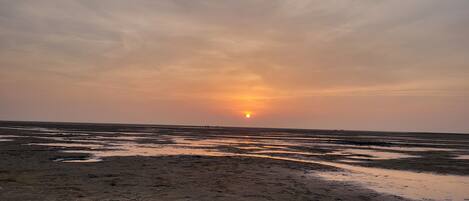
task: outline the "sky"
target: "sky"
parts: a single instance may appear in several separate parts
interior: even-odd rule
[[[0,120],[19,120],[135,123],[333,129],[404,131],[469,132],[469,0],[412,0],[406,1],[384,0],[289,0],[200,0],[124,0],[0,0]],[[244,118],[245,113],[251,113],[251,118]]]

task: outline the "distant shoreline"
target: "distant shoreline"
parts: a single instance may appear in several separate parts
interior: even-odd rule
[[[459,132],[438,132],[416,131],[399,131],[371,130],[337,129],[322,129],[307,128],[271,127],[249,127],[237,126],[199,125],[172,124],[141,123],[135,123],[113,122],[80,122],[58,121],[47,121],[25,120],[0,120],[0,124],[9,123],[14,123],[26,124],[30,123],[35,124],[58,124],[81,125],[102,125],[125,126],[153,127],[171,127],[195,128],[208,129],[206,128],[218,129],[216,128],[222,129],[226,128],[233,129],[257,129],[261,130],[265,129],[269,130],[290,131],[311,131],[318,132],[316,131],[334,132],[346,132],[369,133],[397,133],[401,134],[405,133],[414,134],[438,134],[461,135],[469,135],[469,133]]]

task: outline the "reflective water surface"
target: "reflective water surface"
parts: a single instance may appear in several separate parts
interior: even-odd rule
[[[469,190],[469,177],[465,176],[443,175],[394,170],[375,168],[371,168],[340,164],[335,164],[334,166],[342,168],[347,171],[341,172],[321,172],[314,174],[329,180],[339,181],[354,182],[362,185],[377,191],[420,200],[464,200],[469,197],[468,188]]]
[[[419,200],[460,200],[469,199],[469,177],[460,175],[440,174],[407,170],[398,170],[386,168],[368,167],[364,164],[378,163],[403,159],[410,160],[417,160],[426,157],[439,157],[445,160],[469,160],[469,144],[461,141],[440,139],[430,140],[423,140],[417,137],[371,136],[353,136],[310,134],[280,132],[238,133],[228,133],[223,130],[202,129],[198,132],[192,129],[158,129],[138,131],[117,131],[119,132],[66,130],[34,127],[8,127],[12,129],[30,131],[30,134],[23,134],[38,140],[38,142],[28,143],[24,146],[44,146],[57,148],[66,153],[80,153],[89,154],[89,157],[67,157],[54,159],[55,162],[100,162],[108,157],[137,156],[190,155],[221,156],[237,156],[266,158],[299,162],[320,164],[337,167],[343,170],[338,172],[325,172],[317,171],[311,172],[311,176],[329,180],[351,182],[377,191]],[[22,136],[0,135],[0,142],[13,140]]]
[[[456,159],[469,160],[469,155],[459,155],[461,156],[457,156]]]

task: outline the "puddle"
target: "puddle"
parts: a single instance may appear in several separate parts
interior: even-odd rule
[[[338,162],[351,163],[357,163],[361,161],[359,161],[347,159],[340,159],[342,160],[338,160]]]
[[[99,162],[103,160],[101,159],[94,158],[82,157],[64,157],[62,158],[58,158],[53,160],[53,161],[58,162],[71,162],[69,163],[79,162],[83,163],[84,162]]]
[[[10,138],[18,138],[22,136],[10,135],[0,135],[0,142],[14,141],[15,140]]]
[[[0,138],[18,138],[23,136],[11,135],[0,135]]]
[[[61,162],[70,163],[91,163],[98,162],[102,161],[102,159],[90,158],[86,158],[88,159],[72,160],[66,160]]]
[[[455,159],[460,159],[465,160],[469,160],[469,155],[461,155],[454,158]]]
[[[378,151],[366,149],[346,149],[334,152],[333,153],[345,155],[362,155],[360,156],[348,156],[348,158],[365,159],[386,160],[393,159],[406,158],[411,157],[415,157],[415,156],[399,153]]]
[[[340,164],[335,164],[333,165],[344,169],[347,171],[335,172],[318,172],[313,175],[329,180],[338,181],[352,182],[374,190],[379,192],[402,196],[407,198],[419,200],[462,200],[469,199],[469,194],[467,190],[469,189],[469,177],[465,176],[440,175],[424,173],[417,173],[415,172],[363,167]]]
[[[71,143],[30,143],[26,145],[31,145],[48,146],[57,147],[74,148],[86,148],[93,149],[102,148],[105,146],[101,145],[93,144],[89,144]]]
[[[261,146],[265,148],[278,149],[286,149],[289,147],[285,146],[273,145],[263,145],[265,146]]]
[[[442,146],[446,144],[438,144],[432,143],[420,144],[418,145],[423,147],[400,146],[377,146],[373,145],[367,146],[353,145],[343,144],[325,143],[321,142],[319,143],[313,143],[312,145],[324,147],[336,147],[342,149],[350,148],[351,149],[370,149],[386,151],[386,150],[393,151],[401,151],[414,152],[435,151],[456,151],[459,149],[442,148],[428,147],[422,146],[425,145],[430,145],[428,146],[436,145],[440,145]]]
[[[257,136],[251,135],[238,136],[234,135],[214,135],[211,137],[222,137],[227,138],[246,139],[259,140],[265,139],[278,140],[297,141],[302,141],[300,140],[306,141],[325,140],[331,140],[335,138],[333,138],[327,137],[329,138],[318,138],[317,136],[313,137],[298,137],[286,135],[266,136],[261,136],[255,135]]]
[[[260,154],[293,154],[309,156],[320,156],[325,154],[312,153],[306,152],[294,151],[276,150],[263,150],[259,151],[255,151],[251,153]]]
[[[259,147],[237,147],[238,149],[247,150],[262,150],[265,148]]]
[[[148,139],[148,137],[134,136],[117,136],[109,137],[97,136],[93,138],[95,139],[102,140],[119,141],[117,140],[129,141],[133,141],[137,140]]]
[[[337,167],[345,171],[333,172],[325,172],[317,171],[311,174],[311,176],[318,177],[328,180],[334,181],[351,182],[376,191],[378,192],[390,194],[418,200],[465,200],[469,199],[469,192],[466,191],[469,189],[469,176],[443,175],[405,171],[364,167],[337,163],[329,162],[294,159],[283,157],[270,156],[251,154],[239,154],[244,156],[274,159],[307,163],[320,164]]]
[[[415,152],[434,151],[455,151],[456,149],[441,148],[427,147],[413,147],[395,146],[391,147],[379,146],[369,146],[365,148],[374,149],[384,150],[399,151],[404,151]],[[353,146],[356,147],[358,146]]]
[[[232,154],[225,153],[204,149],[198,149],[190,148],[175,146],[159,146],[161,147],[151,145],[131,144],[125,144],[121,145],[114,145],[113,149],[96,151],[63,151],[69,153],[85,153],[92,154],[93,158],[97,158],[99,159],[107,157],[124,156],[157,156],[180,155],[194,155],[217,156],[226,156]]]

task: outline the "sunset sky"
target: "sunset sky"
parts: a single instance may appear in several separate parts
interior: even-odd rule
[[[0,0],[0,120],[22,120],[100,122],[279,127],[331,129],[455,132],[469,132],[469,0],[346,0],[317,1],[295,0],[225,0],[196,1],[192,0],[126,0],[76,0]],[[245,113],[250,113],[252,118],[245,118]]]

